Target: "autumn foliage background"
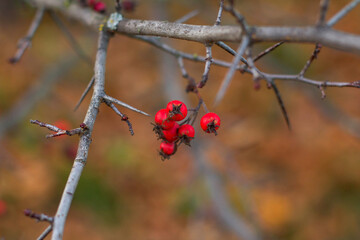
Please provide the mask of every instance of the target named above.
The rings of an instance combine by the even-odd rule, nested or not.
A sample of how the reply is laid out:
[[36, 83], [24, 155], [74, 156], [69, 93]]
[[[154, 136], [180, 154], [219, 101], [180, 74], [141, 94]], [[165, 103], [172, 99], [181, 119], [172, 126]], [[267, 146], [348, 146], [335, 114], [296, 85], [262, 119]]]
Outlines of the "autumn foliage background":
[[[360, 239], [360, 147], [359, 108], [360, 90], [347, 88], [326, 88], [327, 99], [321, 100], [321, 92], [314, 87], [292, 82], [277, 82], [294, 128], [291, 132], [287, 129], [274, 94], [263, 83], [259, 91], [254, 90], [251, 77], [237, 73], [230, 88], [221, 104], [215, 108], [211, 105], [226, 71], [223, 67], [212, 66], [208, 83], [200, 92], [211, 111], [215, 111], [222, 117], [222, 125], [217, 137], [202, 132], [197, 119], [195, 141], [199, 143], [208, 164], [216, 169], [223, 182], [225, 190], [234, 211], [246, 219], [251, 219], [265, 235], [280, 239], [338, 239]], [[95, 126], [88, 161], [74, 198], [65, 229], [64, 239], [238, 239], [216, 216], [205, 181], [194, 164], [194, 151], [184, 146], [168, 161], [162, 162], [158, 154], [159, 142], [152, 131], [153, 117], [147, 117], [122, 109], [129, 117], [136, 133], [132, 138], [126, 124], [103, 103]], [[24, 36], [36, 11], [21, 1], [0, 1], [0, 119], [49, 70], [64, 67], [64, 62], [71, 62], [72, 67], [62, 71], [52, 89], [14, 128], [9, 129], [1, 136], [0, 161], [0, 239], [34, 239], [48, 226], [25, 217], [22, 211], [27, 208], [40, 213], [54, 215], [77, 148], [78, 136], [46, 139], [47, 130], [30, 124], [28, 119], [37, 119], [50, 123], [64, 121], [72, 128], [78, 127], [86, 113], [89, 95], [77, 112], [72, 111], [93, 73], [93, 67], [78, 58], [61, 32], [47, 14], [34, 37], [32, 46], [18, 64], [11, 65], [6, 61], [15, 54], [17, 40]], [[117, 34], [111, 41], [107, 60], [106, 93], [153, 115], [171, 99], [188, 99], [192, 108], [198, 104], [194, 94], [186, 95], [184, 91], [186, 84], [174, 58], [149, 45]], [[236, 6], [250, 25], [308, 25], [317, 22], [320, 1], [278, 0], [274, 1], [256, 0], [252, 1], [238, 1]], [[217, 12], [218, 1], [139, 1], [136, 12], [124, 14], [127, 18], [164, 20], [173, 21], [196, 9], [200, 9], [200, 14], [188, 22], [194, 24], [214, 24]], [[324, 47], [306, 75], [317, 80], [340, 81], [360, 81], [360, 57]], [[260, 68], [273, 73], [298, 73], [312, 53], [314, 46], [301, 44], [285, 44], [257, 63]], [[76, 22], [63, 18], [65, 23], [86, 52], [93, 60], [96, 49], [97, 34]], [[339, 30], [360, 34], [360, 9], [358, 6], [334, 27]], [[205, 55], [205, 48], [201, 44], [169, 39], [165, 41], [178, 49], [198, 55]], [[199, 82], [204, 64], [185, 61], [187, 72]], [[332, 16], [349, 1], [330, 1], [328, 16]], [[213, 57], [229, 61], [233, 58], [218, 47], [213, 47]], [[223, 24], [236, 24], [228, 14], [224, 14]], [[253, 52], [259, 52], [271, 44], [257, 44]], [[346, 119], [354, 119], [354, 125], [350, 126]], [[112, 1], [107, 1], [108, 7], [112, 7]]]

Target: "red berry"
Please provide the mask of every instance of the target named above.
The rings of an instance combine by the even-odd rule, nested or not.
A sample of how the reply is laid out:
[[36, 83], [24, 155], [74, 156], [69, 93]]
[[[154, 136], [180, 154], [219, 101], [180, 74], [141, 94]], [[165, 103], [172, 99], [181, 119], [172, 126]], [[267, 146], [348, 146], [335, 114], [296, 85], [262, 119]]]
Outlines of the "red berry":
[[195, 130], [194, 130], [193, 126], [192, 126], [188, 124], [185, 124], [181, 126], [178, 131], [178, 135], [182, 142], [190, 146], [190, 141], [194, 138], [195, 134]]
[[217, 134], [216, 130], [219, 128], [221, 123], [220, 118], [217, 114], [211, 112], [206, 114], [201, 118], [200, 123], [201, 127], [205, 132], [210, 133], [214, 132], [216, 136]]
[[0, 201], [0, 216], [4, 215], [5, 214], [7, 210], [7, 206], [5, 202], [1, 200]]
[[178, 131], [178, 136], [181, 137], [185, 136], [189, 138], [194, 138], [195, 134], [195, 130], [194, 130], [193, 126], [189, 125], [190, 124], [185, 124], [181, 126]]
[[121, 4], [123, 8], [126, 12], [131, 12], [135, 10], [136, 4], [134, 1], [130, 0], [123, 0]]
[[155, 123], [160, 126], [161, 126], [161, 128], [165, 130], [168, 129], [172, 128], [174, 126], [175, 122], [170, 120], [169, 117], [169, 113], [167, 109], [162, 109], [158, 111], [155, 116]]
[[164, 155], [169, 156], [175, 153], [175, 143], [170, 143], [163, 141], [160, 145], [160, 149], [161, 153], [166, 154]]
[[106, 6], [104, 2], [98, 1], [100, 2], [97, 2], [93, 5], [93, 9], [97, 12], [101, 13], [105, 13], [106, 10]]
[[167, 108], [169, 112], [170, 116], [170, 119], [176, 121], [180, 121], [184, 119], [187, 115], [188, 110], [187, 109], [186, 105], [182, 102], [177, 100], [173, 100], [167, 104]]
[[178, 138], [178, 134], [179, 124], [175, 122], [174, 121], [174, 126], [171, 128], [167, 130], [163, 130], [163, 138], [168, 142], [173, 142], [177, 140]]

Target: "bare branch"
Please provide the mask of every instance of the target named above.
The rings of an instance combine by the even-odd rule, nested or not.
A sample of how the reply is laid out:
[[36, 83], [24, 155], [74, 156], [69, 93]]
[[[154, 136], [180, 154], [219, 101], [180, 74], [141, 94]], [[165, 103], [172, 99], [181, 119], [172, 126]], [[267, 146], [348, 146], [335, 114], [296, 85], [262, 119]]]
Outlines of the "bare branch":
[[348, 82], [337, 82], [323, 81], [319, 81], [310, 79], [303, 77], [298, 76], [300, 75], [290, 75], [272, 74], [262, 73], [265, 77], [270, 78], [276, 80], [289, 80], [304, 83], [318, 87], [345, 87], [360, 88], [360, 81]]
[[317, 59], [317, 57], [320, 52], [322, 46], [320, 45], [322, 44], [317, 44], [316, 43], [315, 48], [310, 58], [305, 65], [299, 74], [300, 77], [303, 77], [305, 73], [310, 66], [313, 61], [313, 60]]
[[79, 100], [74, 109], [75, 112], [79, 107], [86, 96], [92, 87], [95, 81], [95, 77], [93, 76], [87, 86]]
[[61, 20], [53, 11], [49, 11], [49, 14], [55, 23], [63, 33], [68, 41], [69, 41], [70, 45], [74, 51], [78, 54], [79, 57], [83, 60], [90, 66], [92, 66], [93, 62], [91, 58], [87, 55], [78, 43], [74, 37], [65, 25]]
[[[198, 56], [197, 54], [191, 54], [179, 51], [164, 43], [160, 41], [157, 38], [145, 36], [131, 36], [134, 38], [148, 43], [172, 55], [178, 58], [179, 57], [193, 61], [198, 62], [206, 62], [206, 57], [202, 56]], [[231, 65], [232, 64], [221, 60], [213, 59], [212, 64], [224, 67], [230, 67]]]
[[108, 106], [114, 110], [114, 112], [120, 116], [122, 121], [126, 121], [128, 125], [130, 133], [132, 134], [130, 135], [134, 135], [134, 131], [133, 130], [132, 125], [129, 120], [127, 116], [119, 111], [113, 103], [106, 100], [103, 101], [108, 105], [106, 106]]
[[253, 61], [255, 62], [267, 54], [274, 50], [278, 47], [282, 45], [282, 44], [286, 42], [284, 41], [280, 41], [282, 42], [279, 42], [268, 48], [262, 52], [260, 53], [255, 57], [254, 57]]
[[53, 228], [52, 224], [51, 226], [50, 224], [44, 231], [37, 239], [37, 240], [41, 240], [45, 239], [48, 234], [51, 233], [51, 232]]
[[324, 25], [325, 24], [325, 20], [326, 14], [328, 10], [329, 2], [329, 0], [321, 0], [320, 3], [320, 12], [319, 19], [317, 25], [320, 26]]
[[[229, 53], [234, 56], [236, 55], [236, 51], [234, 50], [229, 46], [223, 42], [221, 41], [219, 41], [215, 43], [217, 45], [222, 48]], [[247, 65], [247, 63], [246, 59], [241, 56], [241, 61], [245, 64]]]
[[[199, 106], [202, 105], [205, 111], [205, 112], [209, 112], [209, 111], [198, 90], [198, 88], [195, 82], [194, 78], [191, 77], [187, 72], [184, 65], [183, 61], [181, 57], [178, 58], [178, 63], [182, 73], [182, 76], [188, 80], [188, 85], [186, 89], [187, 92], [194, 92], [197, 96], [199, 100]], [[197, 110], [198, 112], [199, 108], [197, 108]], [[197, 115], [197, 111], [196, 113]], [[194, 119], [195, 121], [195, 118]]]
[[24, 215], [31, 218], [36, 219], [38, 221], [45, 221], [51, 223], [53, 222], [53, 217], [50, 217], [44, 214], [38, 214], [32, 211], [32, 210], [27, 209], [25, 210], [24, 211]]
[[45, 10], [45, 8], [41, 6], [42, 7], [39, 7], [37, 11], [33, 21], [27, 33], [26, 37], [23, 38], [19, 40], [17, 53], [16, 51], [15, 56], [9, 59], [9, 62], [14, 64], [20, 60], [25, 51], [31, 44], [32, 39], [42, 20]]
[[271, 88], [273, 89], [276, 96], [279, 104], [281, 108], [282, 113], [286, 122], [288, 129], [291, 130], [291, 125], [284, 103], [280, 94], [280, 92], [277, 87], [275, 83], [274, 83], [272, 79], [269, 83], [271, 84]]
[[81, 128], [77, 128], [69, 130], [63, 129], [61, 129], [56, 126], [49, 124], [36, 120], [30, 120], [30, 123], [38, 125], [41, 127], [44, 127], [52, 131], [57, 132], [54, 134], [50, 134], [46, 136], [46, 138], [50, 138], [55, 137], [66, 135], [70, 136], [75, 135], [79, 135], [81, 134], [83, 129]]
[[[132, 20], [123, 19], [119, 24], [116, 32], [129, 35], [148, 35], [181, 39], [198, 42], [207, 43], [222, 41], [240, 42], [242, 37], [242, 31], [240, 26], [206, 26], [185, 24], [173, 23], [162, 21]], [[279, 41], [310, 43], [319, 43], [324, 46], [357, 54], [360, 54], [360, 36], [337, 31], [330, 28], [324, 28], [319, 31], [318, 27], [314, 26], [300, 27], [259, 27], [251, 26], [251, 42], [281, 42]], [[42, 5], [50, 9], [56, 9], [61, 11], [67, 16], [75, 19], [97, 30], [102, 22], [103, 23], [105, 17], [82, 7], [75, 3], [69, 5], [66, 9], [61, 1], [53, 0], [30, 0], [36, 5]], [[356, 0], [356, 4], [360, 0]]]
[[81, 135], [77, 154], [67, 182], [58, 208], [54, 220], [52, 240], [61, 240], [62, 238], [66, 219], [79, 179], [87, 161], [88, 152], [91, 141], [91, 135], [94, 125], [104, 93], [105, 73], [105, 67], [108, 43], [109, 42], [110, 34], [106, 32], [100, 32], [99, 36], [98, 51], [96, 56], [95, 69], [95, 76], [94, 91], [87, 113], [83, 122], [87, 125], [87, 130]]
[[220, 0], [220, 4], [218, 13], [216, 21], [214, 25], [216, 26], [220, 25], [221, 21], [222, 14], [223, 12], [224, 0]]
[[327, 26], [333, 27], [332, 26], [334, 25], [339, 21], [345, 16], [354, 8], [360, 3], [360, 0], [354, 0], [347, 5], [334, 16], [327, 22]]
[[226, 91], [230, 84], [237, 67], [241, 59], [241, 58], [249, 44], [249, 38], [246, 34], [243, 38], [243, 40], [239, 47], [237, 51], [237, 53], [233, 61], [232, 65], [227, 73], [227, 74], [222, 82], [215, 99], [214, 105], [216, 105], [222, 100], [224, 96]]
[[150, 116], [150, 115], [142, 111], [127, 104], [119, 100], [109, 96], [105, 94], [104, 93], [103, 99], [109, 101], [109, 102], [114, 103], [129, 109], [135, 112], [148, 116]]
[[206, 61], [205, 65], [204, 70], [201, 81], [198, 85], [198, 88], [200, 88], [204, 87], [208, 79], [209, 75], [209, 73], [212, 61], [212, 45], [206, 45]]

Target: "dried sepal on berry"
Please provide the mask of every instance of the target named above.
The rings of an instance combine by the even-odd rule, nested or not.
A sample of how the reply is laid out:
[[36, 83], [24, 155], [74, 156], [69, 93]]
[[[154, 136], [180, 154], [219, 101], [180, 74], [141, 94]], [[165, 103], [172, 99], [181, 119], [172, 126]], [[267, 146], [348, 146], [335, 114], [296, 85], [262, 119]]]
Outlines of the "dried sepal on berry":
[[215, 113], [213, 113], [211, 112], [206, 114], [201, 118], [200, 123], [201, 127], [205, 132], [210, 133], [215, 133], [215, 135], [217, 135], [217, 131], [221, 124], [220, 117]]
[[160, 150], [159, 154], [161, 155], [163, 162], [166, 159], [170, 159], [170, 156], [176, 153], [177, 148], [176, 144], [174, 142], [168, 143], [170, 142], [163, 141], [160, 145]]
[[182, 143], [186, 144], [186, 145], [190, 146], [190, 143], [192, 139], [194, 139], [195, 134], [195, 130], [194, 130], [193, 126], [192, 126], [188, 124], [181, 125], [178, 131], [178, 135]]
[[166, 130], [172, 128], [174, 126], [175, 122], [169, 119], [169, 111], [166, 109], [162, 109], [158, 111], [155, 116], [155, 124], [159, 125], [162, 129]]
[[174, 101], [170, 101], [167, 105], [167, 108], [169, 112], [169, 116], [171, 120], [176, 121], [180, 121], [184, 119], [187, 115], [188, 110], [187, 109], [186, 105], [182, 102], [178, 100], [172, 100]]

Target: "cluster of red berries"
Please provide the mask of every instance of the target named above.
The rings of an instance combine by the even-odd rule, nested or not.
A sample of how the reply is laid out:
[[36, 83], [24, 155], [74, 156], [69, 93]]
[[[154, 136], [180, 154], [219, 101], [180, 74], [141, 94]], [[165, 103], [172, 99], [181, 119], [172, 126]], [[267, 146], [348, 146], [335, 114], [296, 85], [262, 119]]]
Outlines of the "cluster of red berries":
[[[158, 137], [162, 141], [160, 145], [160, 154], [163, 160], [165, 159], [169, 159], [171, 155], [175, 154], [178, 145], [182, 143], [190, 146], [191, 139], [194, 139], [195, 131], [192, 125], [188, 124], [186, 120], [179, 124], [178, 122], [184, 120], [187, 116], [188, 110], [186, 105], [182, 102], [177, 100], [173, 100], [168, 103], [166, 108], [158, 111], [155, 116], [155, 124], [154, 130]], [[216, 132], [220, 125], [220, 119], [218, 115], [214, 113], [207, 113], [201, 118], [200, 124], [203, 130], [208, 133]]]

